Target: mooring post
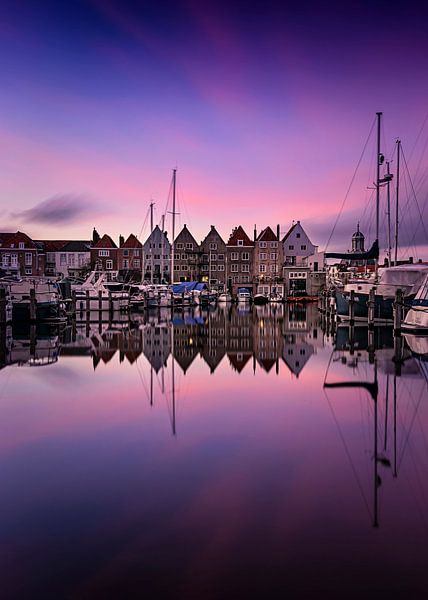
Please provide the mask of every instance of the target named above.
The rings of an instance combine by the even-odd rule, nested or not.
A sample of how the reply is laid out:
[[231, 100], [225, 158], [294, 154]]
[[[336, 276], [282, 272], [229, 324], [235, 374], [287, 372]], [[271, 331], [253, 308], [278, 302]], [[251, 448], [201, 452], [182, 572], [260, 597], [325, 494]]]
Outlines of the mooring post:
[[368, 309], [368, 327], [371, 329], [375, 328], [374, 327], [375, 313], [375, 289], [376, 288], [372, 287], [369, 292]]
[[76, 291], [74, 290], [72, 290], [71, 295], [71, 313], [72, 319], [76, 320]]
[[350, 324], [354, 326], [354, 319], [355, 299], [355, 291], [351, 289], [349, 299], [349, 316]]
[[[98, 309], [100, 313], [102, 312], [102, 292], [103, 291], [99, 290], [98, 295]], [[101, 319], [101, 314], [100, 315], [100, 321]]]
[[6, 322], [6, 292], [5, 288], [0, 288], [0, 324], [5, 324]]
[[109, 307], [109, 313], [112, 314], [114, 309], [113, 306], [113, 302], [112, 293], [109, 289], [108, 297]]
[[34, 321], [36, 320], [37, 312], [37, 308], [36, 291], [34, 286], [30, 290], [30, 321]]
[[88, 321], [90, 317], [90, 295], [89, 290], [86, 290], [86, 317]]
[[401, 289], [397, 289], [395, 296], [395, 301], [393, 306], [394, 310], [394, 335], [396, 336], [401, 334], [401, 327], [403, 311], [403, 294]]

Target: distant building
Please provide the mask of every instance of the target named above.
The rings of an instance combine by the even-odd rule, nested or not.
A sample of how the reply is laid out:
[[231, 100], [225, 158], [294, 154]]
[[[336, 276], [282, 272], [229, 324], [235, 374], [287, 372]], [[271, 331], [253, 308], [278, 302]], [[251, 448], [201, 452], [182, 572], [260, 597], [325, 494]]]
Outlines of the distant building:
[[55, 274], [63, 277], [70, 276], [79, 276], [82, 272], [84, 270], [90, 267], [91, 257], [91, 242], [89, 241], [76, 240], [66, 242], [65, 244], [53, 253], [55, 256]]
[[97, 270], [106, 272], [109, 280], [116, 280], [118, 275], [118, 250], [117, 246], [110, 236], [104, 234], [96, 244], [91, 249], [91, 268]]
[[170, 275], [171, 246], [166, 233], [162, 231], [157, 224], [143, 245], [143, 266], [144, 280], [149, 281], [153, 281], [153, 283], [167, 283], [171, 282]]
[[283, 294], [283, 276], [282, 269], [284, 260], [283, 257], [283, 246], [279, 238], [279, 227], [278, 225], [276, 235], [270, 227], [263, 229], [257, 237], [254, 246], [254, 278], [257, 285], [256, 293], [266, 294], [268, 295], [273, 292]]
[[125, 242], [124, 240], [117, 252], [118, 258], [118, 270], [120, 279], [124, 281], [142, 281], [142, 261], [143, 247], [142, 243], [138, 240], [134, 234], [130, 234]]
[[309, 256], [314, 255], [319, 248], [313, 244], [304, 230], [299, 221], [297, 221], [289, 230], [284, 237], [282, 241], [283, 248], [284, 260], [286, 265], [306, 265]]
[[34, 276], [36, 277], [43, 276], [45, 271], [45, 253], [42, 246], [30, 238], [27, 234], [19, 231], [13, 233], [0, 233], [0, 272], [1, 276], [15, 275], [27, 277]]
[[211, 229], [200, 245], [200, 267], [201, 281], [208, 283], [210, 286], [224, 291], [226, 283], [226, 244], [216, 229], [214, 225], [211, 225]]
[[254, 241], [251, 240], [240, 224], [238, 227], [234, 228], [227, 243], [227, 287], [231, 289], [233, 294], [237, 294], [238, 288], [245, 287], [253, 292], [253, 267]]
[[190, 232], [185, 223], [183, 227], [174, 242], [174, 272], [173, 276], [174, 282], [191, 281], [200, 281], [200, 249], [198, 244], [193, 236]]
[[357, 226], [357, 230], [353, 234], [351, 240], [351, 250], [349, 253], [349, 258], [343, 259], [340, 263], [342, 267], [352, 268], [358, 271], [374, 271], [375, 267], [375, 263], [374, 259], [369, 259], [365, 260], [357, 259], [352, 258], [352, 254], [361, 253], [365, 252], [365, 238], [364, 234], [360, 231], [358, 222]]

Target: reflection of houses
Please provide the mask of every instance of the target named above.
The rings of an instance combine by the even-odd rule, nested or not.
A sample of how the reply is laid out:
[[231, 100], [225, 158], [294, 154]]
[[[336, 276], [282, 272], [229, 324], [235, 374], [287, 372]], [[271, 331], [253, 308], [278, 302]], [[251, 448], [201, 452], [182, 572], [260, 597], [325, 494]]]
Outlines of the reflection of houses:
[[213, 373], [222, 360], [226, 352], [226, 333], [225, 324], [226, 312], [219, 310], [208, 313], [207, 319], [203, 326], [203, 338], [205, 342], [201, 351], [202, 357], [210, 369], [210, 372]]
[[254, 355], [258, 363], [265, 371], [269, 372], [275, 364], [278, 369], [277, 362], [282, 350], [283, 340], [281, 332], [281, 327], [282, 319], [277, 315], [276, 306], [268, 305], [257, 310], [257, 318], [254, 323], [253, 347]]
[[239, 308], [230, 312], [226, 320], [226, 343], [227, 355], [232, 368], [240, 373], [253, 356], [253, 327], [252, 312], [248, 311], [240, 311]]
[[169, 325], [152, 324], [150, 325], [146, 325], [142, 330], [142, 341], [143, 353], [152, 366], [156, 373], [158, 373], [162, 367], [166, 367], [168, 357], [171, 351], [171, 329]]
[[174, 344], [173, 351], [174, 357], [185, 374], [186, 372], [198, 354], [204, 348], [204, 342], [206, 337], [204, 329], [198, 321], [189, 315], [183, 318], [177, 317], [173, 318], [174, 336]]
[[318, 324], [318, 314], [315, 305], [289, 305], [287, 309], [286, 317], [283, 322], [282, 326], [283, 342], [281, 357], [292, 373], [298, 377], [310, 358], [323, 343]]
[[132, 331], [128, 330], [114, 329], [108, 329], [101, 333], [93, 333], [91, 337], [94, 368], [98, 365], [100, 361], [106, 364], [112, 359], [117, 352], [119, 352], [119, 358], [120, 362], [126, 359], [130, 364], [134, 363], [142, 352], [142, 345], [141, 332], [137, 330]]
[[154, 283], [170, 282], [170, 278], [169, 274], [170, 268], [170, 257], [171, 245], [168, 239], [166, 232], [163, 232], [157, 224], [145, 242], [143, 246], [144, 272], [144, 279], [151, 282], [152, 278]]
[[185, 224], [184, 224], [183, 228], [174, 241], [174, 282], [189, 281], [199, 281], [200, 277], [199, 266], [199, 246]]
[[201, 243], [200, 247], [201, 263], [201, 280], [218, 289], [224, 290], [226, 282], [226, 245], [214, 226], [212, 224], [209, 233]]

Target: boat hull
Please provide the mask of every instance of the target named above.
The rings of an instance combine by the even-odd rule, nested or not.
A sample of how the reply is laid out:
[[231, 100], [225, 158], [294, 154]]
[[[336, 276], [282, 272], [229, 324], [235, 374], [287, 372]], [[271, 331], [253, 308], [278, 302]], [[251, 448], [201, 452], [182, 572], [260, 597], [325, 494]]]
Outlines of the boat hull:
[[[379, 295], [375, 295], [374, 320], [377, 322], [393, 321], [393, 298], [385, 298]], [[354, 296], [354, 321], [368, 321], [368, 307], [369, 295], [367, 294], [356, 292]], [[346, 295], [339, 291], [336, 291], [336, 308], [338, 317], [342, 320], [349, 320], [349, 295]]]
[[[58, 302], [37, 302], [36, 309], [36, 321], [45, 321], [60, 318], [60, 307]], [[18, 302], [13, 304], [12, 311], [12, 319], [18, 321], [28, 321], [31, 319], [30, 302]]]

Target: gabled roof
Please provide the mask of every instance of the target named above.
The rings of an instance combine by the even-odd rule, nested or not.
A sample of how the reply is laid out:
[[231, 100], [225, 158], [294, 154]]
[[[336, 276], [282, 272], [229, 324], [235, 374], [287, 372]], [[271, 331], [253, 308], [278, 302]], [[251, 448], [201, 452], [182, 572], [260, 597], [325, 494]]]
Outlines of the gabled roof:
[[234, 228], [227, 243], [227, 246], [238, 246], [238, 240], [243, 240], [243, 246], [254, 246], [254, 242], [251, 240], [240, 224], [238, 227]]
[[210, 236], [214, 236], [219, 239], [222, 244], [224, 244], [224, 242], [221, 236], [216, 229], [214, 225], [211, 225], [211, 229], [210, 230], [201, 243], [201, 246], [207, 241]]
[[122, 244], [121, 248], [142, 248], [142, 244], [137, 238], [134, 234], [131, 233], [128, 237], [126, 241]]
[[227, 355], [230, 363], [233, 369], [240, 373], [241, 373], [245, 366], [252, 357], [252, 353], [247, 353], [243, 354], [242, 352], [228, 352]]
[[41, 243], [43, 248], [45, 252], [55, 252], [60, 250], [70, 241], [64, 240], [37, 240], [37, 243]]
[[277, 238], [275, 234], [272, 229], [268, 226], [260, 232], [259, 236], [257, 237], [257, 241], [277, 241]]
[[116, 245], [110, 236], [106, 234], [104, 234], [101, 238], [92, 248], [97, 248], [110, 249], [108, 248], [114, 249], [118, 247]]
[[27, 248], [35, 248], [37, 247], [34, 241], [26, 234], [22, 232], [18, 231], [14, 233], [10, 232], [0, 233], [0, 247], [6, 247], [10, 248], [13, 243], [13, 247], [18, 248], [19, 242], [24, 242]]
[[176, 237], [175, 239], [175, 243], [180, 240], [181, 237], [186, 237], [186, 239], [191, 238], [189, 239], [193, 242], [194, 246], [198, 247], [199, 245], [189, 230], [186, 224], [184, 224], [182, 229]]
[[297, 223], [296, 223], [294, 224], [293, 224], [285, 235], [282, 240], [282, 243], [284, 243], [296, 227], [297, 225]]
[[61, 249], [64, 252], [89, 252], [91, 247], [92, 241], [82, 240], [73, 240], [66, 243]]

